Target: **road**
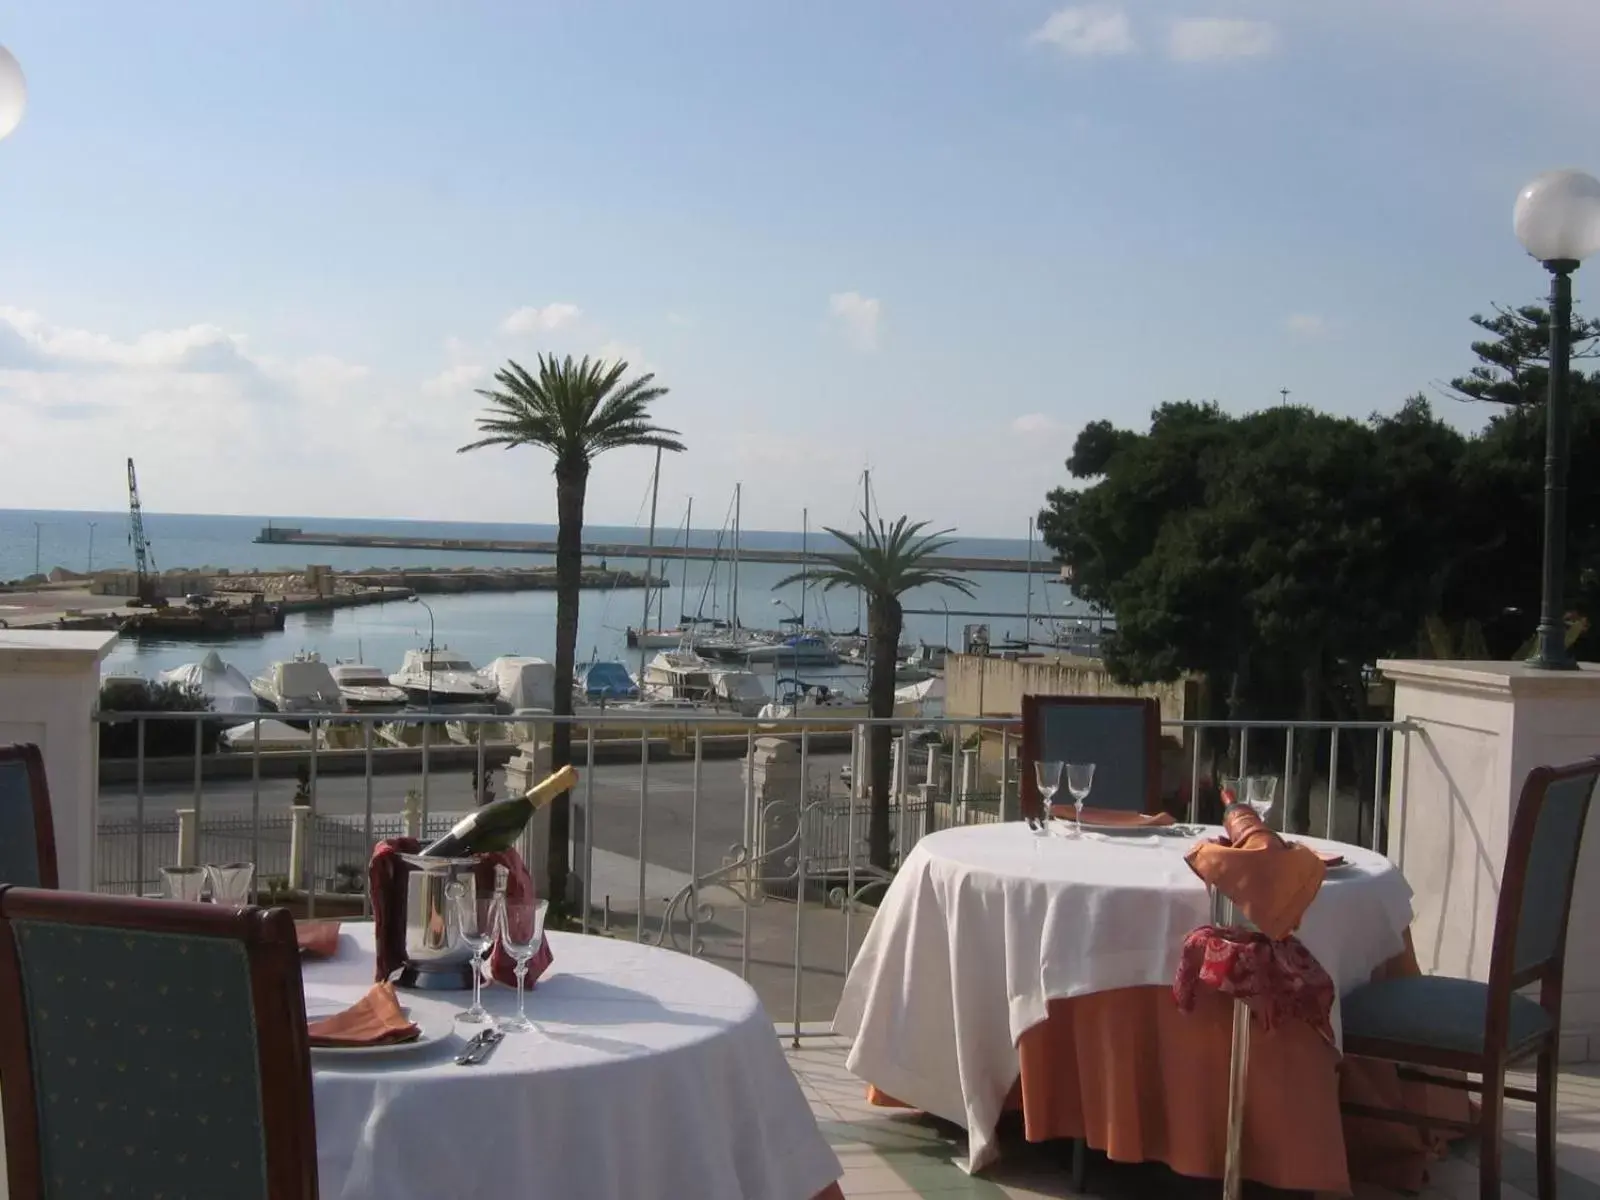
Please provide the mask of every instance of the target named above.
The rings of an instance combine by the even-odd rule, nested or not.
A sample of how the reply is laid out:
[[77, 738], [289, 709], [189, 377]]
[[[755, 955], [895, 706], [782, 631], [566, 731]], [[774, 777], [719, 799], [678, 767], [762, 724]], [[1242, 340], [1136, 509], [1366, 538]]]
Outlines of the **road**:
[[[702, 761], [699, 811], [694, 806], [694, 763], [683, 761], [649, 763], [645, 861], [676, 871], [689, 871], [691, 830], [697, 835], [699, 869], [703, 872], [721, 862], [724, 855], [744, 838], [742, 760]], [[607, 763], [594, 770], [594, 846], [634, 858], [639, 858], [641, 766]], [[315, 808], [321, 815], [362, 817], [366, 810], [366, 782], [361, 775], [325, 775], [317, 781]], [[429, 772], [429, 812], [465, 812], [472, 804], [471, 769]], [[254, 798], [251, 780], [204, 780], [201, 801], [202, 813], [249, 816]], [[375, 815], [401, 813], [407, 791], [421, 788], [420, 774], [373, 775], [372, 804]], [[144, 792], [145, 817], [170, 817], [175, 810], [194, 806], [193, 783], [149, 783]], [[103, 784], [100, 793], [101, 819], [128, 820], [137, 814], [137, 797], [132, 784]], [[263, 779], [259, 785], [262, 814], [286, 814], [293, 802], [295, 784], [292, 779]], [[847, 757], [841, 754], [815, 754], [809, 757], [813, 784], [822, 785], [828, 775], [836, 778]], [[505, 795], [503, 778], [496, 774], [496, 795]], [[583, 779], [578, 794], [582, 798], [588, 785]]]

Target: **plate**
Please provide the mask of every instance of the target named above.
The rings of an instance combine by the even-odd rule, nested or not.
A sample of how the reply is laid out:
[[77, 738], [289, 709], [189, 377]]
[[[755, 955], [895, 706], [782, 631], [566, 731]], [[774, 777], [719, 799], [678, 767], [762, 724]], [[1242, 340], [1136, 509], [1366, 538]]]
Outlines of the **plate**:
[[1069, 819], [1062, 822], [1069, 831], [1062, 836], [1071, 837], [1070, 829], [1080, 828], [1084, 831], [1114, 837], [1191, 837], [1198, 836], [1199, 831], [1192, 827], [1176, 825], [1126, 824], [1102, 824], [1091, 822], [1078, 823]]
[[[314, 1061], [341, 1062], [355, 1062], [404, 1056], [419, 1053], [453, 1038], [455, 1034], [453, 1019], [443, 1022], [437, 1015], [420, 1021], [409, 1008], [402, 1008], [403, 1013], [418, 1024], [420, 1029], [419, 1037], [413, 1041], [369, 1046], [311, 1046], [310, 1050]], [[332, 1004], [307, 997], [308, 1020], [315, 1020], [350, 1007], [348, 1002]]]

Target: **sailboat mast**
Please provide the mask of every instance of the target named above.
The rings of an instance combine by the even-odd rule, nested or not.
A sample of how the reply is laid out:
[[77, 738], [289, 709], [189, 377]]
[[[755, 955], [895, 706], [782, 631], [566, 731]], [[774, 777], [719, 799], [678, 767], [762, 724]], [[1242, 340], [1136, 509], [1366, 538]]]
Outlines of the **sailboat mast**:
[[808, 559], [807, 550], [808, 528], [808, 509], [803, 508], [802, 517], [802, 545], [801, 549], [802, 559], [800, 609], [799, 607], [800, 628], [799, 632], [804, 632], [806, 625], [805, 621], [806, 601], [808, 586]]
[[1031, 647], [1031, 634], [1033, 614], [1033, 560], [1034, 538], [1034, 518], [1030, 517], [1028, 524], [1027, 581], [1027, 594], [1024, 639], [1024, 652]]
[[[685, 523], [684, 543], [681, 566], [680, 600], [686, 604], [687, 588], [687, 577], [689, 557], [689, 543], [692, 526], [692, 495], [687, 500]], [[658, 606], [658, 620], [662, 611]]]
[[735, 637], [739, 628], [738, 611], [738, 591], [739, 581], [742, 484], [736, 482], [733, 536], [733, 546], [731, 576], [730, 625]]
[[649, 528], [647, 538], [647, 551], [644, 596], [644, 610], [640, 630], [641, 635], [648, 630], [653, 587], [652, 583], [659, 477], [662, 450], [657, 446], [652, 482]]

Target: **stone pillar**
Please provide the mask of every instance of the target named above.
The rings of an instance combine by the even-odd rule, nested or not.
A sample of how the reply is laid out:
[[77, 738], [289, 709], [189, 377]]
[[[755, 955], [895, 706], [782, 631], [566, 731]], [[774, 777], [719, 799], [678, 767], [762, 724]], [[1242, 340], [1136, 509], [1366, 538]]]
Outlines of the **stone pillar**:
[[118, 639], [115, 633], [30, 630], [0, 630], [0, 742], [34, 743], [41, 747], [48, 778], [61, 888], [91, 891], [95, 881], [95, 846], [98, 818], [98, 729], [93, 720], [100, 684], [99, 665]]
[[744, 780], [754, 793], [754, 811], [752, 818], [752, 855], [756, 862], [758, 876], [778, 877], [787, 873], [782, 861], [790, 852], [778, 853], [795, 838], [802, 799], [802, 788], [798, 747], [789, 740], [773, 737], [757, 738], [753, 754], [744, 761]]
[[[1415, 917], [1411, 933], [1423, 971], [1486, 980], [1511, 818], [1526, 775], [1537, 765], [1563, 765], [1600, 753], [1600, 664], [1587, 664], [1571, 672], [1540, 671], [1519, 663], [1404, 660], [1378, 664], [1395, 686], [1395, 720], [1413, 723], [1415, 732], [1396, 735], [1393, 748], [1388, 823], [1388, 851], [1413, 888]], [[1586, 951], [1585, 935], [1600, 919], [1600, 813], [1592, 812], [1579, 859], [1565, 970], [1562, 1057], [1568, 1062], [1600, 1057], [1600, 959]]]
[[[550, 804], [535, 810], [517, 846], [530, 873], [536, 894], [548, 898], [550, 884], [548, 866]], [[524, 794], [551, 773], [551, 746], [547, 740], [520, 744], [517, 754], [508, 761], [504, 769], [507, 796]], [[578, 807], [582, 801], [584, 784], [581, 780], [571, 797], [575, 818], [572, 823], [573, 839], [570, 860], [571, 868], [568, 899], [581, 902], [583, 896], [581, 823], [576, 819]]]

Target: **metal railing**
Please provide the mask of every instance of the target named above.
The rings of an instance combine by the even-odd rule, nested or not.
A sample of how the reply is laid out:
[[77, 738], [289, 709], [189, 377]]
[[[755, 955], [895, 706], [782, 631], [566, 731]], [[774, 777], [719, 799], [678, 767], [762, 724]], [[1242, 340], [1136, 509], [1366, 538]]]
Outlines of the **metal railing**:
[[[805, 1025], [830, 1019], [841, 986], [895, 868], [924, 836], [950, 827], [1019, 817], [1020, 721], [1007, 717], [890, 718], [806, 717], [767, 721], [716, 714], [612, 712], [573, 716], [572, 755], [581, 779], [571, 798], [569, 902], [581, 929], [646, 941], [717, 960], [753, 983], [771, 1012], [785, 1013], [797, 1039]], [[478, 802], [482, 784], [531, 741], [534, 761], [548, 751], [554, 717], [512, 728], [503, 716], [435, 713], [290, 715], [307, 736], [303, 746], [216, 750], [218, 719], [214, 714], [102, 713], [95, 718], [129, 757], [102, 757], [95, 885], [105, 891], [154, 892], [161, 867], [181, 861], [253, 861], [259, 897], [348, 912], [375, 842], [406, 830], [431, 839]], [[1283, 781], [1274, 824], [1383, 849], [1390, 777], [1402, 782], [1395, 808], [1401, 810], [1410, 727], [1390, 722], [1170, 721], [1163, 723], [1162, 792], [1167, 808], [1194, 823], [1216, 818], [1220, 777], [1253, 772], [1279, 774]], [[887, 726], [892, 740], [887, 861], [870, 860], [867, 730]], [[537, 878], [544, 872], [540, 829], [529, 827], [521, 847]]]

